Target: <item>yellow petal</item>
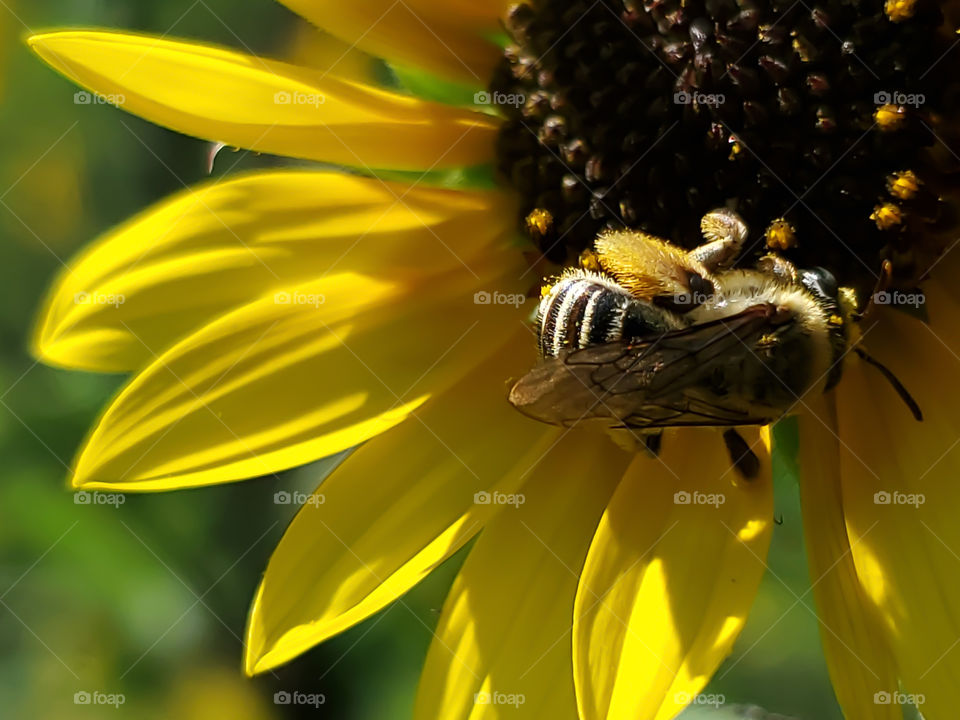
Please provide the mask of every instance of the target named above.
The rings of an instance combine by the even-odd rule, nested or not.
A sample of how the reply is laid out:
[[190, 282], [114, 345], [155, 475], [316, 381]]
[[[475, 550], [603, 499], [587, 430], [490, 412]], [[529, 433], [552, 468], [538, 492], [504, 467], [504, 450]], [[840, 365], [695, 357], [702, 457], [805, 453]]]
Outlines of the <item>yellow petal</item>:
[[926, 293], [930, 327], [895, 310], [883, 309], [878, 314], [878, 327], [866, 336], [869, 352], [891, 369], [917, 401], [925, 417], [922, 422], [915, 421], [903, 402], [876, 370], [857, 361], [849, 362], [837, 392], [844, 508], [855, 564], [869, 599], [878, 610], [906, 692], [920, 695], [919, 711], [932, 720], [957, 716], [956, 688], [960, 685], [960, 556], [960, 524], [956, 523], [960, 500], [960, 442], [960, 398], [955, 380], [960, 367], [960, 308], [937, 283], [930, 283]]
[[485, 491], [512, 495], [533, 466], [554, 442], [560, 430], [527, 420], [507, 404], [505, 378], [518, 374], [534, 359], [528, 330], [520, 329], [496, 353], [449, 390], [420, 409], [416, 417], [356, 450], [319, 488], [325, 502], [303, 506], [276, 549], [254, 601], [247, 633], [245, 666], [248, 673], [262, 672], [293, 658], [314, 645], [356, 623], [394, 601], [473, 536], [502, 504], [486, 503], [474, 494]]
[[439, 105], [345, 81], [319, 71], [224, 49], [148, 36], [102, 32], [70, 31], [35, 35], [28, 43], [44, 60], [73, 81], [106, 97], [122, 108], [158, 124], [199, 138], [264, 152], [352, 166], [405, 169], [449, 168], [491, 161], [497, 121], [486, 115]]
[[582, 720], [665, 720], [679, 713], [702, 689], [729, 652], [744, 623], [763, 574], [772, 525], [772, 490], [768, 449], [755, 430], [741, 430], [762, 462], [762, 475], [749, 483], [736, 482], [720, 432], [710, 429], [685, 429], [666, 435], [660, 460], [638, 455], [615, 492], [588, 553], [576, 601], [573, 646], [578, 705]]
[[400, 3], [381, 0], [347, 3], [334, 0], [280, 0], [286, 5], [321, 28], [366, 51], [396, 64], [421, 68], [441, 77], [480, 87], [486, 87], [503, 52], [489, 38], [500, 30], [499, 21], [508, 3], [488, 0], [456, 0], [439, 4], [428, 0], [409, 0]]
[[[73, 262], [53, 288], [33, 339], [34, 353], [48, 363], [93, 370], [120, 371], [141, 367], [187, 333], [258, 297], [329, 274], [356, 272], [407, 288], [427, 282], [432, 275], [452, 269], [489, 249], [511, 215], [501, 194], [410, 187], [331, 172], [289, 171], [257, 173], [188, 190], [154, 207], [105, 236]], [[360, 297], [348, 304], [324, 307], [326, 323], [357, 305]]]
[[325, 74], [331, 74], [336, 77], [358, 83], [375, 86], [382, 83], [382, 77], [378, 77], [378, 69], [382, 75], [384, 69], [378, 59], [329, 33], [319, 31], [307, 22], [298, 21], [291, 38], [290, 48], [286, 55], [287, 60], [294, 64], [316, 68]]
[[898, 689], [897, 673], [876, 609], [868, 599], [857, 575], [846, 529], [842, 500], [840, 469], [840, 446], [836, 431], [837, 424], [834, 404], [821, 396], [805, 402], [808, 411], [799, 420], [802, 517], [813, 591], [820, 623], [820, 635], [835, 693], [847, 720], [901, 720], [901, 709], [898, 704], [878, 702], [884, 698], [893, 698]]
[[[472, 277], [464, 270], [437, 278], [431, 289], [365, 314], [360, 309], [393, 289], [380, 282], [346, 274], [261, 299], [224, 316], [171, 348], [138, 374], [108, 407], [79, 456], [72, 479], [75, 486], [152, 490], [223, 482], [277, 472], [349, 448], [396, 424], [424, 400], [460, 377], [521, 318], [513, 306], [474, 305]], [[347, 319], [325, 322], [327, 308]], [[519, 278], [519, 267], [497, 269]], [[479, 282], [492, 282], [497, 275], [486, 273]]]
[[523, 503], [500, 512], [483, 531], [450, 590], [427, 659], [419, 687], [415, 716], [423, 720], [498, 717], [577, 720], [570, 638], [575, 593], [586, 553], [601, 515], [630, 458], [601, 434], [576, 431], [564, 435], [533, 471], [521, 490]]

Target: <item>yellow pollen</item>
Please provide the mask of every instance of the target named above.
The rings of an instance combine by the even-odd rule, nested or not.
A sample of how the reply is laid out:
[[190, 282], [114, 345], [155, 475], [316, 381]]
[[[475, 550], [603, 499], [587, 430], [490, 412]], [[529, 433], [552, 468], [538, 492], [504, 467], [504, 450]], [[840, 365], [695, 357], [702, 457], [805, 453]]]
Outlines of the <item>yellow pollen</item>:
[[597, 253], [588, 249], [581, 252], [579, 259], [579, 266], [584, 269], [595, 272], [602, 272], [602, 266]]
[[835, 326], [839, 326], [843, 325], [843, 319], [840, 315], [832, 314], [828, 319], [828, 324]]
[[887, 0], [884, 7], [885, 13], [892, 22], [901, 22], [910, 18], [914, 15], [916, 7], [916, 0]]
[[874, 212], [870, 215], [870, 219], [874, 220], [878, 228], [882, 230], [887, 230], [899, 225], [903, 222], [903, 216], [902, 211], [897, 205], [890, 203], [885, 203], [875, 207]]
[[886, 104], [877, 109], [874, 114], [874, 118], [881, 131], [890, 131], [897, 130], [901, 128], [906, 118], [906, 110], [901, 106]]
[[795, 230], [784, 218], [778, 218], [771, 223], [767, 228], [765, 234], [767, 247], [774, 250], [779, 250], [783, 251], [795, 246], [797, 244]]
[[538, 208], [529, 213], [525, 220], [527, 228], [531, 235], [538, 237], [545, 237], [549, 232], [553, 225], [553, 216], [549, 211]]
[[895, 173], [887, 178], [887, 188], [890, 194], [899, 199], [904, 200], [910, 200], [915, 196], [919, 189], [920, 181], [912, 171], [909, 170]]

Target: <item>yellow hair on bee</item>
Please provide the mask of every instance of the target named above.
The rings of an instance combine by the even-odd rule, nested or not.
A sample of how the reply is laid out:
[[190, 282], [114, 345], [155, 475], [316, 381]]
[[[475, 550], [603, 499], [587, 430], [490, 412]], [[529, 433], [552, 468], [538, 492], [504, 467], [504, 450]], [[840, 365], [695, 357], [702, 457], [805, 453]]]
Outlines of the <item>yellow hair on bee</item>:
[[666, 241], [640, 232], [630, 231], [607, 231], [600, 234], [595, 242], [596, 255], [603, 270], [637, 298], [646, 299], [664, 295], [684, 295], [690, 292], [690, 275], [695, 274], [705, 278], [711, 276], [705, 267], [682, 249]]
[[887, 0], [884, 7], [885, 14], [893, 22], [900, 22], [912, 18], [916, 9], [916, 0]]
[[896, 205], [892, 203], [885, 203], [875, 207], [874, 211], [870, 216], [880, 230], [888, 230], [903, 223], [903, 214], [901, 209]]
[[876, 110], [874, 114], [874, 119], [881, 131], [893, 131], [901, 128], [906, 118], [906, 110], [901, 106], [890, 104], [885, 104]]
[[779, 218], [770, 223], [765, 232], [766, 244], [769, 249], [782, 251], [794, 247], [797, 243], [795, 230], [792, 225], [783, 218]]
[[889, 176], [886, 183], [889, 193], [895, 197], [902, 200], [909, 200], [916, 196], [920, 186], [921, 182], [911, 170], [901, 172], [897, 172]]

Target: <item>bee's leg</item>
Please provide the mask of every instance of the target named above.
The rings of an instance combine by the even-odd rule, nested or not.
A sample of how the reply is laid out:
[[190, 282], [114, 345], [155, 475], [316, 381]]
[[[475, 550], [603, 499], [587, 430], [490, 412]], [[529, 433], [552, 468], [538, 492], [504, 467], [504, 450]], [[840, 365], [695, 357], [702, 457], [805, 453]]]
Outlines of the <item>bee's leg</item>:
[[758, 262], [756, 267], [759, 271], [773, 276], [789, 284], [795, 284], [799, 282], [797, 268], [792, 262], [778, 255], [772, 254], [768, 254], [761, 258]]
[[748, 234], [747, 226], [737, 214], [730, 210], [721, 208], [705, 214], [701, 220], [701, 231], [707, 242], [690, 251], [689, 256], [703, 264], [710, 272], [727, 269], [734, 263], [740, 253]]
[[733, 467], [745, 480], [752, 480], [758, 476], [760, 469], [760, 461], [749, 445], [735, 429], [728, 429], [722, 434]]

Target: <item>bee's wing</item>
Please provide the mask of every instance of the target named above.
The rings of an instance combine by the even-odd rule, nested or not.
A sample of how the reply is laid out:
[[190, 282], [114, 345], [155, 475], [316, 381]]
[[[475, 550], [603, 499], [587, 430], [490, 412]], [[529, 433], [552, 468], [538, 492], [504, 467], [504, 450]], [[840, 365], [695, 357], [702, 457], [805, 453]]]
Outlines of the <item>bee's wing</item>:
[[649, 428], [687, 425], [708, 426], [766, 424], [779, 415], [773, 408], [759, 407], [735, 389], [742, 380], [745, 362], [755, 371], [764, 372], [762, 361], [750, 350], [765, 333], [794, 320], [769, 303], [751, 307], [736, 315], [643, 339], [603, 344], [569, 352], [557, 358], [544, 359], [513, 386], [509, 400], [522, 413], [543, 422], [567, 426], [592, 418], [606, 418], [618, 426]]

